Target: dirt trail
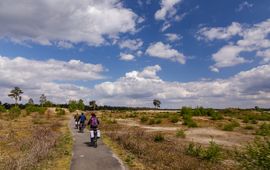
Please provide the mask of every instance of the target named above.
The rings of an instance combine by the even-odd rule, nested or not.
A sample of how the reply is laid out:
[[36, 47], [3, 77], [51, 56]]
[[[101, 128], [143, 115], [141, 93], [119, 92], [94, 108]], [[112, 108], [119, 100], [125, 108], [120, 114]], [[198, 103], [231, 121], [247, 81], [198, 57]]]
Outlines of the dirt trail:
[[73, 135], [74, 140], [71, 166], [71, 170], [90, 170], [88, 169], [95, 170], [124, 170], [128, 168], [124, 167], [122, 163], [101, 140], [98, 140], [98, 146], [99, 147], [95, 148], [89, 146], [89, 131], [85, 129], [85, 133], [78, 133], [78, 130], [74, 128], [74, 122], [72, 118], [71, 117], [70, 123], [69, 125]]

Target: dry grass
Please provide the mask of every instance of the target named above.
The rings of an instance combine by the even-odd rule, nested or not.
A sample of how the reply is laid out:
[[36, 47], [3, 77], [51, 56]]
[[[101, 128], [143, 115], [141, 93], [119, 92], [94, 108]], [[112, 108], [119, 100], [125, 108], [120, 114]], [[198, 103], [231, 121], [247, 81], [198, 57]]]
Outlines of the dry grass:
[[[63, 121], [63, 118], [58, 117], [53, 113], [51, 111], [47, 111], [45, 114], [33, 113], [28, 116], [19, 118], [15, 120], [9, 121], [4, 120], [0, 120], [0, 169], [6, 170], [10, 170], [33, 169], [53, 169], [53, 167], [66, 167], [61, 169], [69, 169], [69, 165], [71, 157], [71, 147], [69, 143], [73, 139], [65, 136], [71, 135], [67, 127], [66, 123], [67, 119]], [[69, 160], [64, 163], [59, 164], [59, 160]], [[63, 138], [65, 138], [64, 143]], [[50, 114], [49, 116], [46, 114]]]
[[147, 169], [165, 170], [178, 169], [229, 169], [231, 168], [221, 163], [213, 163], [187, 155], [185, 151], [188, 143], [179, 142], [176, 140], [172, 140], [165, 135], [164, 134], [165, 140], [163, 141], [155, 142], [155, 138], [157, 135], [157, 133], [150, 133], [138, 128], [130, 128], [122, 127], [116, 124], [114, 125], [104, 125], [103, 129], [106, 135], [108, 136], [125, 150], [133, 154], [138, 160], [144, 164]]

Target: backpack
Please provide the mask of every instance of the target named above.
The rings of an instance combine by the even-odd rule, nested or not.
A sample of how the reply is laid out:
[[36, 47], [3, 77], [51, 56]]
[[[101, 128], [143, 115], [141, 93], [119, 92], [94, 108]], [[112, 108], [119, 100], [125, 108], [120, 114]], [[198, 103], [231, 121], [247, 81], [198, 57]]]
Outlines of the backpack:
[[98, 125], [98, 121], [96, 117], [92, 117], [91, 120], [91, 126], [93, 127], [97, 127]]

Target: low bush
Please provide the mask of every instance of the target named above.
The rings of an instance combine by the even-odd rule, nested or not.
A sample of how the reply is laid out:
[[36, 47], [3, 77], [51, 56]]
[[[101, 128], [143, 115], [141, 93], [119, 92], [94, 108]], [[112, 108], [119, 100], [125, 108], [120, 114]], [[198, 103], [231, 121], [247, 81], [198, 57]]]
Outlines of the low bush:
[[0, 113], [5, 113], [6, 111], [5, 107], [2, 105], [0, 105]]
[[252, 169], [265, 170], [269, 170], [270, 168], [270, 139], [268, 138], [261, 139], [257, 138], [252, 142], [247, 145], [241, 150], [236, 150], [235, 153], [235, 158], [239, 163], [241, 167], [241, 168], [245, 169], [254, 170]]
[[149, 118], [148, 125], [152, 125], [155, 124], [155, 119], [151, 118], [150, 120]]
[[13, 106], [15, 107], [11, 107], [9, 111], [9, 115], [8, 113], [10, 119], [14, 119], [20, 116], [21, 113], [21, 109], [17, 106]]
[[270, 123], [266, 124], [268, 123], [263, 123], [260, 127], [256, 132], [257, 135], [266, 136], [270, 136]]
[[223, 130], [226, 131], [233, 131], [235, 128], [240, 126], [240, 125], [237, 121], [233, 120], [232, 121], [224, 125]]
[[180, 138], [185, 138], [186, 136], [185, 131], [181, 129], [182, 130], [178, 130], [176, 133], [176, 137], [178, 138], [182, 137]]
[[149, 119], [150, 118], [146, 116], [142, 116], [140, 119], [141, 122], [144, 123], [148, 121]]
[[189, 127], [198, 127], [197, 123], [192, 119], [192, 115], [188, 114], [184, 114], [183, 117], [183, 122], [184, 120], [183, 124], [188, 126]]
[[200, 145], [195, 145], [194, 143], [190, 143], [188, 146], [186, 150], [186, 154], [196, 157], [213, 162], [216, 162], [220, 160], [221, 158], [221, 149], [214, 141], [210, 141], [210, 145], [206, 148], [204, 148]]
[[162, 121], [160, 118], [156, 118], [155, 120], [155, 124], [159, 124], [163, 122]]
[[44, 114], [46, 110], [46, 108], [33, 105], [27, 105], [25, 109], [27, 114], [34, 113], [32, 112], [37, 112], [41, 114]]
[[211, 112], [210, 116], [212, 120], [219, 120], [223, 119], [223, 116], [218, 112], [212, 111], [214, 112]]
[[170, 122], [175, 123], [176, 123], [180, 120], [179, 119], [177, 115], [172, 115], [169, 117], [170, 121]]
[[154, 137], [154, 141], [157, 142], [162, 142], [166, 139], [164, 137], [160, 132], [158, 135], [157, 133]]
[[56, 108], [56, 114], [57, 116], [61, 116], [65, 115], [65, 110], [60, 108]]

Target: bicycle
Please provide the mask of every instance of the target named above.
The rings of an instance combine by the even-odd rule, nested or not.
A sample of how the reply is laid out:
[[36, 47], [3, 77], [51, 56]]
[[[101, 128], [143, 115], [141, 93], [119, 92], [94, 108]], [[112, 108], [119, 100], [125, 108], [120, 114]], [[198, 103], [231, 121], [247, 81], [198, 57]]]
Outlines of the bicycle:
[[96, 149], [97, 147], [97, 141], [100, 136], [100, 131], [96, 128], [92, 129], [90, 131], [90, 140], [92, 141], [90, 141], [93, 147], [94, 146]]
[[79, 132], [83, 133], [84, 131], [84, 122], [80, 122], [79, 127]]

